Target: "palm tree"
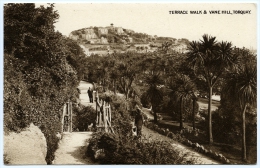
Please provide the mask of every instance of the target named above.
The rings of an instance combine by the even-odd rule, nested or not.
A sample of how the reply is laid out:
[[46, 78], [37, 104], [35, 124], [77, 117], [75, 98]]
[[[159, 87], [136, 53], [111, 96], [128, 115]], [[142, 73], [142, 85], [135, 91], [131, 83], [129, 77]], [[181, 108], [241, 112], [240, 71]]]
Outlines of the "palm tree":
[[235, 61], [235, 58], [232, 52], [232, 44], [229, 42], [225, 42], [217, 43], [216, 38], [208, 35], [202, 35], [203, 39], [198, 42], [194, 41], [190, 43], [187, 61], [192, 67], [196, 76], [202, 76], [206, 83], [207, 82], [209, 99], [208, 104], [208, 121], [209, 133], [208, 131], [209, 144], [213, 143], [212, 128], [212, 118], [211, 114], [212, 96], [212, 90], [214, 86], [219, 79], [225, 71], [233, 65]]
[[246, 119], [245, 120], [245, 115], [247, 108], [247, 107], [256, 105], [257, 95], [257, 70], [256, 65], [257, 64], [248, 62], [243, 66], [239, 68], [238, 68], [236, 72], [232, 74], [227, 83], [224, 89], [224, 92], [229, 93], [230, 96], [233, 96], [234, 99], [238, 101], [240, 108], [241, 112], [242, 124], [242, 159], [245, 160], [247, 159], [246, 152], [246, 127], [245, 123]]
[[163, 98], [163, 96], [162, 91], [158, 88], [158, 84], [159, 85], [163, 83], [163, 79], [162, 81], [160, 74], [155, 74], [151, 76], [149, 76], [146, 78], [146, 82], [149, 86], [148, 90], [144, 93], [147, 99], [150, 100], [154, 114], [154, 122], [157, 123], [157, 110], [158, 106], [161, 102]]
[[178, 75], [173, 79], [172, 79], [169, 85], [170, 92], [170, 96], [173, 101], [175, 99], [179, 104], [180, 122], [180, 129], [184, 128], [183, 127], [183, 105], [185, 102], [190, 100], [194, 98], [194, 93], [196, 88], [194, 84], [188, 76], [184, 75]]

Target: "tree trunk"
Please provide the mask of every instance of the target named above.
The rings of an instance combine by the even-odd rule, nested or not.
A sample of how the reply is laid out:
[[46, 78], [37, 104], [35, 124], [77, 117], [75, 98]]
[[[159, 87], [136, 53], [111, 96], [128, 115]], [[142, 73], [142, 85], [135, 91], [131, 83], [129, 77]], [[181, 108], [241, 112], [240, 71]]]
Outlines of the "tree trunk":
[[157, 123], [157, 115], [156, 111], [152, 111], [154, 112], [154, 123]]
[[196, 102], [196, 98], [193, 98], [193, 109], [192, 113], [193, 123], [193, 130], [195, 130], [195, 108]]
[[126, 98], [127, 101], [129, 98], [129, 89], [126, 89], [126, 94], [125, 92]]
[[180, 130], [183, 129], [183, 114], [182, 109], [183, 99], [181, 96], [180, 103]]
[[157, 121], [157, 113], [155, 107], [156, 107], [152, 102], [152, 106], [151, 110], [153, 110], [154, 116], [154, 123], [157, 123], [158, 119]]
[[212, 117], [211, 112], [212, 98], [212, 86], [209, 86], [209, 96], [208, 111], [208, 127], [209, 125], [208, 130], [209, 145], [210, 144], [214, 143], [213, 142], [212, 129]]
[[246, 104], [242, 113], [242, 158], [245, 162], [247, 158], [246, 153], [246, 131], [245, 118], [245, 114], [247, 106], [247, 104]]

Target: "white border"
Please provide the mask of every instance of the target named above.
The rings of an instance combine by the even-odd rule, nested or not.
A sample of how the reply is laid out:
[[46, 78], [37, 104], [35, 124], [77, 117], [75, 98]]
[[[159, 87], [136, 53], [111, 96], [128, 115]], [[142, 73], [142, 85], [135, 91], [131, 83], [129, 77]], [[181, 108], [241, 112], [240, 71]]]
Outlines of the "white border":
[[[260, 53], [259, 48], [260, 50], [259, 37], [259, 32], [260, 28], [259, 27], [260, 13], [258, 8], [259, 8], [260, 1], [256, 0], [248, 0], [250, 1], [242, 0], [222, 0], [218, 1], [214, 0], [181, 0], [183, 1], [178, 0], [174, 1], [168, 0], [161, 0], [163, 1], [155, 0], [137, 0], [139, 1], [133, 0], [134, 1], [126, 0], [122, 1], [118, 0], [111, 0], [107, 1], [101, 0], [92, 1], [88, 0], [78, 0], [74, 1], [70, 0], [55, 0], [51, 1], [47, 0], [41, 0], [37, 1], [29, 0], [24, 1], [14, 0], [9, 1], [7, 0], [0, 0], [1, 8], [1, 25], [0, 30], [3, 32], [3, 5], [6, 3], [24, 3], [28, 2], [35, 3], [66, 3], [70, 2], [71, 3], [104, 3], [256, 3], [257, 5], [257, 55], [259, 55]], [[201, 167], [201, 166], [205, 167], [212, 166], [217, 167], [221, 166], [227, 167], [225, 166], [232, 167], [244, 167], [242, 168], [248, 167], [252, 168], [253, 167], [260, 167], [259, 158], [260, 153], [259, 152], [259, 143], [258, 144], [257, 147], [257, 159], [258, 163], [255, 165], [200, 165], [167, 165], [163, 167], [173, 166], [176, 167], [182, 166], [180, 167], [191, 167], [189, 166], [196, 167]], [[0, 148], [3, 149], [3, 94], [3, 89], [1, 89], [0, 92], [1, 97], [0, 98], [0, 138]], [[0, 63], [1, 67], [0, 72], [0, 76], [2, 80], [3, 81], [3, 46], [3, 34], [2, 32], [0, 36], [2, 40], [1, 46], [0, 51], [1, 49], [1, 56]], [[0, 150], [0, 167], [6, 167], [3, 163], [3, 150]], [[66, 166], [78, 167], [80, 165], [62, 165], [57, 167], [68, 167]], [[259, 129], [259, 125], [257, 128], [257, 134], [258, 142], [259, 142], [259, 133], [260, 133]], [[133, 167], [138, 166], [140, 165], [124, 165], [124, 167]], [[55, 165], [48, 165], [46, 166], [38, 166], [41, 167], [52, 167]], [[106, 165], [106, 167], [109, 167], [116, 166], [118, 165]], [[0, 88], [3, 88], [3, 82], [0, 83]], [[157, 165], [149, 165], [147, 166], [142, 166], [144, 167], [157, 166]], [[8, 168], [17, 167], [21, 167], [19, 166], [8, 166]], [[25, 167], [35, 167], [35, 165], [29, 166], [22, 166]], [[259, 120], [259, 116], [256, 123], [260, 123]], [[87, 165], [89, 167], [94, 167], [94, 165]], [[257, 64], [259, 68], [259, 63], [257, 63]], [[259, 101], [256, 102], [259, 104]], [[98, 165], [101, 166], [105, 166], [103, 165]]]

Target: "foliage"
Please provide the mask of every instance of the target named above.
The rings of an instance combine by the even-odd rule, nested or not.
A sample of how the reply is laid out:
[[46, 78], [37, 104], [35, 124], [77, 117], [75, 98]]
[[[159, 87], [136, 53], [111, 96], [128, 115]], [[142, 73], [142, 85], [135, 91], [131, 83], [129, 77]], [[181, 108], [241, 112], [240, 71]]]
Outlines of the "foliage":
[[[180, 120], [179, 118], [180, 124], [180, 129], [184, 128], [183, 127], [183, 112], [185, 108], [184, 109], [185, 105], [189, 103], [186, 103], [190, 101], [194, 98], [196, 98], [195, 93], [196, 88], [194, 84], [188, 76], [184, 75], [178, 75], [173, 79], [172, 79], [169, 85], [170, 93], [169, 92], [170, 97], [174, 102], [178, 104], [177, 108], [176, 108], [179, 112]], [[185, 102], [186, 104], [184, 104]]]
[[75, 44], [71, 45], [70, 41], [65, 38], [59, 33], [54, 30], [54, 24], [59, 17], [58, 13], [54, 10], [54, 5], [51, 4], [45, 8], [43, 6], [36, 8], [34, 4], [17, 4], [5, 4], [4, 9], [4, 69], [4, 125], [5, 131], [14, 131], [18, 132], [22, 129], [26, 127], [32, 122], [40, 128], [46, 137], [47, 145], [47, 153], [46, 160], [49, 165], [54, 158], [54, 153], [57, 148], [58, 140], [56, 133], [61, 131], [61, 121], [63, 105], [68, 99], [75, 100], [73, 97], [77, 96], [76, 88], [79, 83], [80, 75], [76, 70], [82, 70], [79, 65], [76, 58], [78, 53], [71, 48], [74, 47], [78, 48]]
[[73, 113], [77, 115], [74, 117], [73, 118], [74, 127], [73, 130], [86, 131], [88, 130], [88, 125], [93, 124], [93, 127], [95, 127], [96, 117], [96, 112], [93, 108], [92, 106], [83, 106], [83, 108], [78, 108], [74, 107], [73, 109]]
[[159, 73], [154, 75], [150, 76], [146, 78], [146, 82], [149, 86], [148, 90], [144, 93], [146, 98], [147, 99], [151, 102], [152, 106], [152, 109], [154, 113], [154, 121], [156, 124], [157, 120], [157, 110], [163, 98], [163, 94], [161, 90], [158, 86], [163, 83], [162, 79]]
[[256, 65], [253, 61], [249, 61], [244, 64], [244, 66], [241, 66], [237, 68], [235, 72], [231, 74], [229, 80], [228, 80], [224, 89], [229, 95], [229, 97], [234, 99], [237, 103], [239, 105], [241, 118], [242, 118], [242, 145], [243, 159], [245, 160], [247, 159], [246, 152], [246, 110], [247, 112], [249, 106], [256, 107], [257, 89], [257, 70]]
[[126, 138], [120, 139], [115, 135], [104, 133], [106, 134], [95, 136], [95, 141], [91, 140], [88, 149], [88, 154], [94, 154], [93, 149], [97, 150], [98, 149], [103, 149], [105, 154], [104, 158], [99, 159], [100, 164], [191, 164], [194, 162], [191, 160], [186, 160], [183, 155], [182, 155], [173, 148], [169, 147], [171, 144], [167, 142], [163, 141], [151, 141], [147, 139], [138, 140], [131, 136], [126, 136]]
[[208, 119], [209, 125], [208, 129], [209, 143], [213, 143], [212, 128], [211, 103], [212, 105], [212, 89], [216, 83], [225, 72], [232, 68], [235, 63], [237, 63], [237, 55], [233, 54], [232, 46], [232, 42], [217, 42], [215, 37], [210, 36], [206, 34], [202, 36], [203, 39], [199, 41], [195, 41], [191, 42], [188, 50], [190, 51], [186, 54], [188, 55], [187, 62], [193, 69], [196, 76], [201, 78], [207, 85], [209, 98], [208, 109]]
[[111, 94], [102, 97], [110, 97], [111, 103], [111, 107], [113, 112], [111, 117], [113, 118], [112, 123], [115, 133], [115, 134], [100, 132], [94, 133], [92, 138], [89, 140], [89, 144], [88, 148], [86, 152], [89, 156], [93, 157], [99, 149], [103, 149], [105, 156], [97, 159], [102, 164], [192, 164], [192, 161], [188, 160], [184, 160], [184, 156], [180, 155], [179, 152], [175, 151], [173, 148], [169, 148], [170, 144], [166, 142], [156, 141], [151, 141], [147, 139], [143, 138], [139, 140], [132, 135], [132, 127], [131, 123], [132, 119], [130, 115], [130, 112], [126, 110], [126, 106], [125, 99], [121, 97]]
[[[176, 96], [170, 97], [167, 90], [171, 79], [181, 74], [188, 77], [197, 88], [191, 91], [196, 91], [184, 100], [182, 104], [183, 120], [189, 122], [193, 120], [193, 103], [195, 99], [195, 118], [198, 113], [198, 105], [195, 94], [196, 92], [200, 95], [209, 95], [209, 84], [206, 79], [211, 79], [211, 93], [223, 94], [223, 87], [229, 78], [228, 74], [238, 69], [235, 65], [241, 65], [245, 62], [252, 60], [256, 61], [252, 55], [245, 49], [240, 49], [232, 47], [231, 43], [225, 42], [218, 42], [215, 37], [204, 35], [201, 41], [190, 43], [189, 49], [189, 53], [180, 53], [170, 50], [171, 46], [171, 40], [167, 40], [155, 53], [139, 53], [135, 52], [129, 53], [115, 53], [108, 56], [102, 56], [88, 57], [88, 63], [93, 69], [86, 75], [92, 80], [97, 82], [100, 88], [105, 87], [117, 94], [123, 93], [129, 96], [129, 101], [140, 98], [143, 106], [151, 108], [151, 101], [145, 94], [153, 83], [145, 79], [159, 73], [163, 80], [160, 84], [156, 84], [156, 88], [162, 92], [162, 97], [157, 103], [156, 107], [156, 112], [168, 112], [170, 111], [174, 120], [180, 120], [179, 110], [180, 108], [180, 101], [177, 101]], [[229, 111], [234, 111], [236, 106], [231, 106], [221, 112], [226, 113], [230, 113], [230, 116], [221, 114], [218, 116], [214, 113], [212, 124], [213, 135], [216, 136], [216, 141], [224, 141], [228, 138], [218, 138], [217, 136], [231, 138], [226, 140], [229, 144], [235, 141], [239, 142], [239, 140], [235, 140], [235, 134], [239, 132], [237, 126], [237, 114]], [[131, 85], [128, 89], [129, 95], [125, 88], [128, 86], [126, 81], [125, 85], [121, 85], [120, 82], [126, 73], [130, 69], [134, 75]], [[123, 102], [123, 106], [116, 102], [115, 106], [121, 107], [120, 114], [127, 114], [123, 112], [126, 109], [131, 110], [130, 103]], [[208, 130], [209, 124], [203, 126], [202, 130]], [[208, 118], [211, 114], [202, 116], [207, 119], [206, 121], [210, 122]], [[229, 120], [234, 123], [224, 126], [228, 120]], [[247, 130], [251, 130], [253, 135], [254, 125]], [[97, 66], [101, 70], [99, 71], [95, 70]], [[174, 80], [173, 85], [178, 84]], [[221, 101], [221, 105], [226, 102]], [[232, 130], [236, 131], [232, 134]], [[178, 87], [173, 90], [178, 90]], [[218, 127], [222, 129], [217, 130]], [[183, 39], [183, 41], [189, 42]]]

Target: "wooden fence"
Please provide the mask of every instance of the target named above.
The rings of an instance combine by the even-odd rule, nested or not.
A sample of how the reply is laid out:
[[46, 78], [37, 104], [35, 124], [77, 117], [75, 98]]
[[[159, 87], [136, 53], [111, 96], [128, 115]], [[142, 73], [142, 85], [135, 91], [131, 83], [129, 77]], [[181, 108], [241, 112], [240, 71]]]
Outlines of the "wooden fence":
[[97, 130], [100, 131], [110, 132], [114, 133], [114, 131], [111, 122], [111, 107], [109, 103], [101, 99], [99, 99], [98, 93], [97, 91], [95, 96], [96, 106], [96, 115], [97, 113], [96, 122]]
[[[99, 98], [98, 91], [94, 92], [96, 105], [96, 122], [97, 130], [100, 131], [110, 132], [114, 133], [114, 131], [111, 122], [111, 107], [109, 103]], [[73, 131], [72, 124], [72, 115], [73, 117], [72, 110], [72, 102], [68, 101], [70, 102], [65, 103], [63, 110], [61, 121], [62, 125], [61, 126], [61, 131], [64, 132], [71, 132]]]
[[72, 102], [68, 101], [70, 102], [65, 103], [64, 107], [63, 108], [62, 120], [61, 123], [62, 121], [61, 131], [64, 132], [72, 132]]

